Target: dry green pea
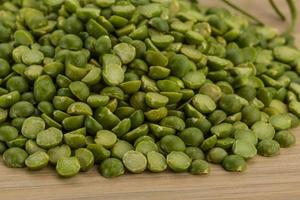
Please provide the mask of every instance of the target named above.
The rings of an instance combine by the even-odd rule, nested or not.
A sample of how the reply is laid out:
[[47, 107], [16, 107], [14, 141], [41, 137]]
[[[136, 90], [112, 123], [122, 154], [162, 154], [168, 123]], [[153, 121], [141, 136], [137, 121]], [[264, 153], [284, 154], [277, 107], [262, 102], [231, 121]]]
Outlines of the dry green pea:
[[34, 50], [30, 50], [24, 51], [24, 53], [22, 55], [22, 62], [27, 65], [40, 64], [41, 64], [44, 58], [44, 54], [40, 51], [36, 50], [32, 49]]
[[196, 68], [195, 64], [191, 61], [185, 56], [180, 54], [175, 54], [177, 55], [172, 56], [169, 61], [169, 66], [171, 70], [171, 74], [177, 77], [184, 77], [187, 73], [191, 71], [195, 71], [196, 69]]
[[8, 116], [8, 111], [1, 108], [0, 109], [0, 123], [1, 123], [5, 122]]
[[201, 159], [205, 159], [205, 156], [203, 151], [198, 147], [186, 147], [185, 153], [193, 160]]
[[101, 79], [101, 69], [97, 67], [93, 67], [81, 80], [83, 82], [87, 84], [88, 85], [94, 85], [98, 83]]
[[242, 107], [241, 103], [240, 102], [236, 97], [236, 96], [232, 94], [228, 94], [223, 96], [222, 96], [219, 101], [219, 107], [228, 114], [233, 114], [241, 111]]
[[37, 145], [36, 141], [34, 140], [29, 139], [29, 140], [26, 141], [25, 145], [25, 149], [28, 154], [32, 154], [36, 152], [41, 151], [45, 152], [47, 151]]
[[106, 158], [101, 164], [99, 168], [99, 170], [102, 176], [107, 177], [105, 178], [110, 178], [120, 176], [124, 174], [125, 172], [124, 166], [121, 160], [120, 160], [116, 158]]
[[271, 116], [269, 120], [272, 125], [275, 129], [276, 130], [283, 130], [291, 128], [291, 121], [292, 123], [290, 116], [287, 114], [277, 114], [279, 115], [275, 115]]
[[239, 155], [246, 159], [248, 159], [252, 158], [257, 154], [257, 150], [254, 144], [251, 143], [245, 140], [239, 140], [239, 139], [235, 141], [232, 147], [232, 151], [235, 155]]
[[167, 117], [168, 113], [168, 109], [165, 107], [160, 107], [162, 108], [152, 109], [150, 110], [144, 113], [144, 114], [148, 121], [158, 121], [163, 119]]
[[111, 87], [105, 87], [105, 88], [101, 90], [100, 95], [109, 96], [111, 98], [115, 98], [119, 100], [124, 100], [125, 96], [124, 92], [123, 91], [123, 90], [118, 87], [113, 86]]
[[95, 119], [106, 129], [110, 129], [117, 125], [120, 121], [120, 119], [115, 115], [109, 109], [105, 107], [100, 107], [95, 111], [94, 115]]
[[201, 87], [205, 82], [206, 79], [204, 74], [202, 73], [204, 72], [198, 71], [194, 71], [186, 73], [182, 79], [183, 80], [186, 87], [192, 89], [197, 89]]
[[167, 67], [156, 66], [152, 66], [149, 68], [149, 72], [148, 74], [150, 78], [158, 80], [161, 79], [163, 79], [169, 76], [170, 72], [170, 69], [166, 68]]
[[57, 161], [62, 158], [66, 157], [70, 157], [71, 155], [71, 148], [67, 145], [64, 144], [64, 145], [54, 147], [49, 149], [47, 153], [48, 153], [49, 157], [49, 159], [50, 163], [56, 165]]
[[300, 57], [300, 53], [297, 50], [287, 46], [278, 46], [273, 49], [273, 54], [276, 59], [285, 63], [290, 63], [294, 61], [295, 59]]
[[296, 143], [296, 139], [295, 136], [291, 132], [287, 130], [285, 130], [277, 132], [274, 138], [280, 145], [280, 147], [285, 148], [287, 148], [295, 144]]
[[64, 157], [60, 159], [57, 162], [56, 166], [56, 170], [59, 175], [63, 177], [68, 177], [75, 176], [80, 170], [80, 164], [79, 160], [75, 157]]
[[9, 117], [12, 118], [23, 117], [27, 117], [31, 116], [34, 112], [35, 110], [34, 106], [30, 102], [24, 101], [20, 101], [11, 106], [11, 107], [9, 111]]
[[167, 104], [169, 100], [168, 97], [162, 95], [158, 93], [151, 92], [147, 92], [149, 93], [146, 93], [145, 97], [145, 101], [148, 106], [152, 108], [158, 108], [163, 107]]
[[46, 125], [43, 119], [39, 117], [35, 117], [33, 116], [28, 118], [23, 122], [23, 123], [22, 127], [21, 132], [23, 136], [30, 139], [34, 139], [36, 138], [38, 133], [44, 130]]
[[160, 52], [152, 51], [150, 50], [145, 53], [145, 58], [148, 64], [152, 66], [160, 66], [165, 67], [168, 63], [168, 59], [165, 55]]
[[81, 50], [83, 45], [83, 43], [81, 39], [81, 38], [76, 35], [72, 34], [67, 34], [65, 35], [61, 38], [59, 42], [59, 46], [63, 49], [76, 50]]
[[127, 133], [127, 131], [128, 133], [131, 127], [132, 127], [131, 124], [131, 120], [128, 118], [126, 118], [122, 120], [114, 127], [113, 126], [112, 132], [114, 132], [115, 133], [117, 137], [121, 137]]
[[98, 107], [107, 105], [109, 101], [109, 97], [107, 96], [95, 94], [90, 95], [87, 99], [87, 103], [93, 108], [97, 108]]
[[205, 160], [199, 159], [195, 159], [197, 160], [193, 160], [189, 169], [189, 172], [194, 175], [198, 175], [209, 174], [210, 170], [209, 164]]
[[173, 151], [167, 155], [167, 163], [170, 168], [175, 172], [182, 172], [188, 170], [188, 169], [190, 166], [192, 161], [191, 160], [184, 152], [178, 151]]
[[275, 135], [275, 131], [274, 127], [270, 124], [265, 122], [259, 121], [255, 123], [251, 126], [251, 128], [259, 140], [273, 139], [274, 135]]
[[227, 153], [223, 148], [217, 147], [213, 147], [215, 148], [210, 149], [207, 154], [206, 157], [207, 161], [213, 163], [217, 164], [221, 163], [228, 154]]
[[155, 151], [151, 151], [147, 153], [147, 168], [152, 172], [161, 172], [165, 171], [167, 167], [167, 163], [165, 158], [162, 154]]
[[27, 152], [22, 149], [18, 147], [13, 147], [6, 150], [3, 155], [3, 160], [5, 164], [9, 167], [14, 168], [20, 168], [25, 166], [25, 161], [28, 156]]
[[217, 136], [215, 135], [212, 136], [207, 138], [202, 142], [201, 146], [200, 146], [203, 151], [206, 151], [212, 148], [216, 145], [217, 141]]
[[242, 172], [242, 171], [246, 170], [247, 166], [246, 162], [245, 162], [244, 158], [238, 155], [229, 155], [225, 157], [222, 163], [223, 168], [228, 171], [238, 172]]
[[47, 101], [43, 101], [39, 103], [37, 107], [40, 112], [41, 110], [41, 112], [46, 114], [50, 116], [51, 116], [54, 110], [54, 108], [52, 104], [53, 103], [51, 103]]
[[169, 80], [165, 79], [163, 80], [159, 80], [156, 82], [157, 86], [158, 87], [160, 91], [165, 92], [178, 92], [180, 91], [180, 87], [178, 83], [172, 80]]
[[300, 117], [300, 102], [296, 101], [298, 100], [292, 100], [294, 101], [290, 101], [288, 105], [288, 107], [289, 111], [296, 115], [298, 117]]
[[43, 168], [47, 166], [49, 161], [49, 157], [47, 153], [42, 151], [39, 151], [34, 153], [30, 155], [29, 155], [25, 161], [25, 165], [31, 170], [38, 170]]
[[10, 72], [11, 68], [8, 62], [5, 60], [1, 58], [0, 59], [0, 67], [1, 65], [0, 70], [0, 78], [3, 78], [7, 76]]
[[81, 102], [75, 102], [73, 103], [68, 107], [67, 112], [68, 114], [73, 115], [86, 115], [90, 116], [93, 115], [93, 111], [92, 110], [89, 106], [88, 104]]
[[0, 141], [7, 142], [8, 142], [17, 138], [18, 136], [18, 129], [15, 128], [15, 127], [8, 125], [3, 125], [1, 126], [0, 127]]
[[200, 145], [203, 142], [204, 138], [203, 134], [201, 130], [195, 127], [189, 127], [180, 132], [178, 135], [184, 142], [187, 146], [192, 146], [196, 147]]
[[122, 68], [122, 64], [120, 59], [118, 56], [111, 54], [104, 54], [102, 57], [103, 68], [102, 72], [102, 76], [106, 84], [113, 86], [118, 85], [124, 81], [124, 72]]
[[261, 113], [255, 106], [249, 105], [250, 106], [245, 106], [242, 111], [242, 120], [249, 126], [250, 126], [256, 122], [261, 120]]
[[153, 123], [149, 124], [149, 126], [151, 133], [152, 133], [158, 138], [160, 138], [167, 135], [174, 135], [176, 132], [176, 130], [172, 128], [158, 125], [156, 124], [151, 124]]
[[0, 98], [0, 107], [3, 108], [8, 108], [19, 101], [20, 99], [20, 93], [17, 91], [12, 91], [12, 92], [5, 94], [1, 95]]
[[132, 81], [127, 81], [120, 84], [121, 89], [126, 93], [128, 94], [132, 94], [138, 92], [142, 84], [143, 83], [139, 80], [134, 80]]
[[102, 36], [100, 36], [96, 41], [95, 45], [95, 49], [96, 53], [98, 53], [100, 55], [107, 53], [109, 53], [109, 51], [110, 51], [112, 47], [112, 43], [110, 38], [108, 37], [110, 36], [104, 35]]
[[275, 156], [279, 154], [280, 152], [280, 145], [277, 141], [268, 139], [267, 140], [263, 140], [258, 143], [257, 148], [257, 153], [260, 155], [268, 157]]
[[117, 141], [117, 137], [113, 132], [106, 130], [99, 130], [96, 135], [95, 139], [95, 143], [97, 144], [101, 144], [104, 147], [109, 149], [112, 148]]
[[225, 120], [227, 119], [225, 118], [229, 119], [227, 118], [231, 116], [229, 116], [227, 117], [226, 113], [222, 110], [216, 110], [214, 111], [209, 115], [208, 119], [212, 124], [216, 125], [221, 123]]
[[186, 126], [184, 121], [180, 118], [176, 116], [168, 116], [166, 117], [165, 117], [161, 120], [160, 125], [163, 126], [164, 126], [175, 129], [176, 130], [180, 131], [184, 130], [185, 126]]
[[156, 152], [158, 151], [158, 147], [157, 146], [154, 142], [155, 141], [144, 140], [142, 141], [141, 141], [135, 145], [135, 150], [144, 154], [145, 155], [147, 155], [148, 152], [156, 151]]
[[37, 102], [46, 101], [52, 101], [52, 100], [55, 95], [56, 91], [56, 87], [53, 82], [50, 76], [46, 75], [42, 75], [37, 78], [34, 83], [34, 87], [33, 90], [35, 99]]
[[124, 139], [128, 141], [132, 141], [136, 139], [141, 136], [147, 135], [149, 131], [149, 127], [148, 124], [144, 124], [140, 126], [139, 126], [136, 128], [127, 133], [123, 136]]
[[80, 81], [74, 81], [76, 82], [72, 82], [69, 86], [70, 89], [73, 95], [77, 97], [78, 99], [82, 101], [87, 101], [85, 100], [89, 97], [90, 93], [89, 87], [84, 83]]
[[1, 155], [6, 151], [7, 147], [5, 143], [4, 142], [0, 142], [0, 153]]
[[67, 96], [54, 96], [53, 100], [52, 102], [56, 110], [57, 109], [63, 111], [67, 111], [67, 110], [71, 104], [73, 104], [75, 101], [71, 98]]
[[123, 155], [123, 156], [122, 160], [124, 165], [130, 172], [135, 173], [140, 173], [144, 171], [146, 169], [147, 165], [147, 160], [145, 156], [141, 153], [136, 151], [131, 150], [127, 152]]
[[233, 125], [228, 123], [221, 123], [221, 124], [213, 126], [210, 130], [211, 130], [212, 134], [216, 135], [219, 138], [224, 138], [229, 137], [233, 134], [234, 130]]
[[124, 140], [118, 140], [114, 145], [112, 149], [111, 148], [112, 156], [117, 158], [122, 159], [125, 153], [131, 150], [134, 150], [134, 147], [128, 142]]
[[84, 123], [84, 127], [86, 127], [87, 134], [88, 133], [92, 135], [95, 135], [97, 131], [101, 130], [103, 129], [102, 125], [98, 122], [91, 116], [87, 116], [85, 119]]
[[80, 115], [76, 116], [72, 116], [65, 118], [62, 122], [63, 127], [68, 131], [72, 131], [78, 129], [82, 127], [84, 123], [84, 117], [83, 115]]
[[80, 166], [80, 171], [87, 171], [94, 166], [94, 156], [93, 154], [89, 149], [85, 148], [80, 148], [75, 151], [75, 157], [79, 160]]
[[89, 144], [88, 146], [87, 144], [87, 149], [88, 149], [93, 153], [95, 161], [95, 163], [99, 163], [105, 159], [110, 157], [111, 156], [111, 152], [103, 147], [101, 144]]
[[127, 64], [131, 62], [135, 57], [136, 55], [136, 51], [135, 47], [130, 44], [126, 43], [119, 43], [113, 47], [113, 51], [121, 60], [123, 64]]
[[40, 65], [32, 65], [30, 66], [29, 66], [26, 68], [25, 69], [23, 73], [24, 73], [24, 76], [30, 80], [34, 80], [38, 78], [38, 77], [42, 75], [43, 71], [43, 67]]
[[21, 135], [18, 136], [18, 137], [8, 142], [6, 142], [6, 145], [11, 148], [12, 147], [17, 147], [24, 148], [25, 144], [27, 140], [27, 138], [26, 138]]
[[252, 144], [255, 145], [257, 144], [259, 138], [258, 138], [256, 133], [255, 132], [250, 130], [248, 128], [246, 129], [235, 129], [234, 136], [235, 139], [238, 140], [242, 140], [247, 141], [247, 142]]
[[[10, 91], [17, 91], [21, 93], [23, 93], [27, 91], [28, 91], [29, 87], [28, 82], [24, 77], [20, 76], [13, 76], [7, 80], [6, 84], [6, 88]], [[28, 68], [27, 66], [26, 70]]]
[[160, 148], [166, 152], [169, 153], [173, 151], [184, 151], [186, 147], [185, 144], [182, 139], [177, 136], [173, 135], [165, 135], [160, 141]]
[[37, 144], [43, 148], [50, 149], [48, 148], [54, 147], [58, 145], [62, 142], [63, 136], [62, 132], [58, 129], [53, 127], [51, 127], [38, 133], [36, 139]]
[[[86, 146], [86, 143], [85, 136], [77, 133], [71, 132], [67, 133], [66, 132], [63, 136], [63, 139], [64, 143], [73, 149], [76, 149], [81, 148]], [[80, 128], [79, 130], [81, 130]]]

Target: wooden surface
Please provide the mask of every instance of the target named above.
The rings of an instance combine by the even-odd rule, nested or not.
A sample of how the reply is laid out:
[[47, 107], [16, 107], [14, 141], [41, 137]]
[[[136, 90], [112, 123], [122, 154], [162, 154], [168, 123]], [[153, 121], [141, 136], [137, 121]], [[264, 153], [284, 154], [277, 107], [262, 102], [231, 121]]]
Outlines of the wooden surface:
[[[14, 169], [6, 168], [1, 161], [0, 166], [0, 200], [72, 200], [93, 200], [97, 199], [114, 200], [182, 200], [197, 199], [216, 200], [214, 199], [231, 200], [235, 199], [244, 200], [254, 199], [257, 200], [296, 200], [300, 199], [300, 142], [299, 144], [289, 149], [282, 149], [281, 155], [273, 158], [265, 158], [257, 156], [248, 163], [248, 170], [244, 173], [228, 173], [218, 166], [212, 166], [212, 171], [210, 175], [206, 176], [194, 176], [186, 173], [180, 174], [173, 173], [128, 175], [113, 179], [106, 179], [100, 176], [95, 168], [87, 173], [82, 173], [75, 177], [70, 179], [59, 179], [53, 169], [45, 169], [38, 172], [33, 172], [23, 169]], [[264, 19], [267, 24], [272, 24], [282, 29], [284, 25], [278, 22], [273, 12], [267, 7], [266, 0], [241, 0], [236, 2], [243, 4], [252, 12]], [[293, 130], [299, 142], [300, 140], [300, 128]], [[202, 1], [203, 3], [209, 5], [216, 4], [218, 0]], [[300, 41], [300, 28], [298, 25], [297, 36]], [[278, 3], [283, 3], [283, 0], [279, 0]]]

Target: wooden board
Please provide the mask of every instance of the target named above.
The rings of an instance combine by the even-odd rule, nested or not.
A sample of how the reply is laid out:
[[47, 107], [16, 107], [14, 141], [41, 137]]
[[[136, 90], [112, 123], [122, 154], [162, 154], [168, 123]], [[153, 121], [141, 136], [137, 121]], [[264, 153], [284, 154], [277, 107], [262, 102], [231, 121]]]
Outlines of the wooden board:
[[[113, 179], [106, 179], [100, 176], [95, 168], [87, 173], [82, 173], [75, 177], [70, 179], [59, 179], [53, 169], [48, 168], [38, 172], [33, 172], [23, 169], [14, 169], [6, 168], [0, 161], [0, 200], [72, 200], [93, 200], [97, 199], [114, 200], [182, 200], [193, 199], [197, 200], [201, 199], [212, 200], [218, 199], [227, 200], [237, 199], [274, 200], [296, 200], [300, 199], [300, 142], [299, 144], [289, 149], [282, 149], [281, 155], [273, 158], [264, 158], [258, 156], [250, 161], [248, 165], [248, 170], [244, 173], [228, 173], [218, 166], [212, 166], [212, 170], [211, 175], [205, 176], [194, 176], [186, 173], [180, 174], [171, 173], [153, 174], [147, 173], [136, 175], [127, 175]], [[236, 2], [244, 5], [250, 11], [263, 19], [268, 24], [272, 24], [280, 28], [285, 26], [278, 22], [274, 14], [267, 6], [267, 1], [257, 0], [241, 0]], [[202, 0], [203, 3], [207, 5], [217, 4], [217, 0]], [[293, 130], [299, 142], [300, 140], [300, 128]], [[300, 38], [300, 28], [299, 25], [296, 33], [299, 42]], [[283, 4], [283, 0], [278, 0], [282, 8], [286, 8]]]

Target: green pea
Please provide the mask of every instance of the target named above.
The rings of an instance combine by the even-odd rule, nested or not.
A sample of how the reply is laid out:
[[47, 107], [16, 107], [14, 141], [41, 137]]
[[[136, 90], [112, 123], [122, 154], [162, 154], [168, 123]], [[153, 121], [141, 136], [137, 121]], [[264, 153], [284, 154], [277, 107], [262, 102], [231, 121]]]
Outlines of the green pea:
[[277, 132], [274, 138], [280, 145], [280, 147], [285, 148], [289, 147], [295, 144], [296, 140], [294, 135], [289, 131], [287, 130], [283, 130], [285, 131], [281, 131]]
[[136, 51], [134, 47], [131, 45], [127, 43], [120, 43], [113, 47], [113, 52], [120, 58], [122, 63], [124, 64], [128, 64], [129, 63], [134, 59], [136, 55]]
[[167, 167], [167, 163], [165, 158], [162, 154], [155, 151], [151, 151], [147, 153], [147, 168], [152, 172], [161, 172], [165, 171]]
[[292, 123], [291, 119], [288, 114], [278, 114], [280, 115], [275, 115], [270, 117], [270, 120], [269, 120], [273, 127], [277, 130], [283, 130], [291, 128], [291, 121]]
[[234, 144], [233, 145], [232, 150], [234, 154], [239, 155], [246, 159], [249, 159], [254, 157], [257, 153], [257, 151], [254, 145], [253, 144], [248, 142], [244, 140], [236, 140]]
[[127, 152], [126, 152], [123, 157], [122, 160], [124, 165], [130, 172], [135, 173], [140, 173], [144, 171], [146, 169], [147, 165], [147, 160], [145, 156], [141, 153], [136, 151], [131, 150]]
[[45, 123], [43, 119], [38, 117], [28, 117], [23, 123], [21, 131], [23, 136], [30, 139], [35, 139], [37, 136], [37, 134], [45, 129]]
[[75, 175], [79, 172], [80, 168], [80, 164], [79, 160], [75, 157], [65, 157], [58, 160], [56, 166], [56, 170], [59, 175], [63, 177], [70, 177]]
[[235, 95], [230, 94], [222, 96], [219, 102], [219, 107], [228, 114], [233, 114], [238, 112], [241, 111], [242, 106], [240, 102], [236, 97]]
[[217, 164], [222, 163], [222, 162], [227, 155], [228, 155], [226, 151], [222, 148], [218, 147], [213, 147], [215, 148], [210, 149], [207, 154], [206, 158], [208, 162], [214, 163]]
[[148, 106], [152, 108], [158, 108], [163, 107], [167, 104], [169, 100], [168, 97], [162, 95], [157, 93], [151, 92], [147, 92], [149, 93], [146, 93], [145, 97], [145, 101]]
[[86, 104], [81, 102], [76, 102], [72, 103], [68, 108], [67, 111], [68, 114], [73, 115], [87, 115], [91, 116], [93, 114], [92, 110], [89, 106], [89, 105]]
[[0, 98], [0, 107], [3, 108], [7, 108], [18, 102], [20, 99], [20, 93], [17, 91], [12, 91], [12, 92], [5, 94], [1, 95]]
[[277, 141], [268, 139], [267, 140], [263, 140], [258, 143], [257, 148], [257, 153], [260, 155], [268, 157], [275, 156], [279, 154], [280, 152], [280, 145]]
[[254, 123], [251, 128], [258, 139], [263, 140], [269, 139], [273, 139], [273, 138], [275, 134], [275, 130], [271, 124], [260, 121]]
[[216, 135], [219, 138], [223, 138], [230, 137], [232, 135], [234, 130], [232, 124], [226, 123], [221, 123], [221, 124], [213, 126], [210, 130], [211, 130], [212, 134]]
[[9, 114], [10, 118], [24, 117], [28, 117], [32, 115], [33, 114], [35, 110], [34, 106], [30, 103], [26, 101], [20, 101], [11, 106], [10, 111], [9, 109]]
[[216, 145], [217, 141], [217, 137], [218, 136], [214, 135], [210, 137], [209, 137], [202, 142], [201, 146], [200, 146], [203, 151], [206, 151], [212, 148]]
[[184, 153], [180, 151], [173, 151], [167, 155], [167, 163], [170, 168], [175, 172], [181, 172], [185, 171], [190, 167], [191, 163], [191, 159]]
[[241, 172], [245, 170], [246, 170], [247, 166], [245, 161], [244, 158], [238, 155], [229, 155], [225, 157], [222, 163], [223, 168], [228, 171]]
[[196, 147], [200, 145], [204, 139], [204, 137], [202, 131], [200, 129], [193, 127], [189, 127], [180, 132], [178, 136], [183, 140], [185, 144], [189, 146], [193, 146]]
[[44, 58], [44, 54], [40, 51], [36, 50], [26, 50], [28, 51], [24, 51], [24, 53], [22, 55], [22, 62], [27, 65], [40, 64], [41, 64]]
[[86, 148], [80, 148], [75, 151], [75, 157], [79, 160], [80, 166], [80, 171], [87, 171], [91, 168], [93, 167], [94, 163], [94, 156], [92, 152]]
[[35, 141], [36, 140], [32, 140], [30, 139], [26, 141], [25, 145], [25, 149], [28, 154], [33, 154], [33, 153], [41, 151], [46, 152], [46, 150], [42, 149], [44, 148], [39, 147]]
[[261, 113], [256, 107], [252, 106], [247, 106], [243, 108], [242, 113], [242, 119], [246, 124], [250, 126], [251, 125], [260, 120], [261, 120]]
[[104, 147], [109, 149], [113, 147], [113, 146], [117, 141], [117, 137], [114, 133], [107, 130], [99, 130], [96, 135], [95, 140], [95, 142], [96, 144], [100, 144]]
[[27, 152], [22, 149], [18, 147], [13, 147], [6, 150], [3, 155], [3, 160], [5, 164], [9, 167], [14, 168], [20, 168], [25, 166], [25, 161], [28, 156]]
[[202, 113], [209, 113], [216, 109], [216, 105], [214, 101], [208, 96], [200, 94], [198, 94], [194, 96], [192, 102], [196, 109], [200, 111]]
[[18, 136], [18, 131], [15, 127], [7, 125], [4, 125], [0, 126], [0, 141], [7, 142], [8, 142], [17, 138]]
[[95, 47], [95, 51], [100, 55], [102, 55], [106, 53], [109, 53], [112, 47], [111, 39], [108, 36], [104, 35], [102, 36], [101, 36], [96, 40]]
[[52, 103], [51, 103], [47, 101], [43, 101], [39, 103], [37, 107], [39, 111], [48, 115], [52, 115], [53, 111], [54, 111], [54, 107], [53, 107]]
[[[24, 78], [20, 76], [14, 76], [10, 78], [9, 78], [6, 83], [6, 86], [9, 91], [18, 91], [19, 93], [23, 93], [27, 91], [28, 91], [29, 87], [28, 83], [25, 78]], [[28, 67], [27, 68], [28, 70]]]
[[47, 166], [48, 164], [49, 158], [48, 154], [42, 151], [39, 151], [34, 153], [30, 155], [29, 155], [25, 161], [25, 165], [31, 170], [38, 170], [43, 168]]
[[173, 151], [184, 151], [186, 147], [185, 144], [182, 139], [181, 140], [178, 136], [172, 135], [165, 135], [160, 141], [160, 146], [165, 152], [169, 153]]
[[71, 155], [71, 148], [67, 145], [60, 145], [62, 146], [58, 146], [50, 148], [47, 153], [48, 153], [49, 157], [49, 159], [50, 163], [56, 165], [57, 161], [61, 159], [66, 157], [70, 157]]
[[123, 82], [124, 80], [124, 72], [121, 67], [121, 62], [120, 58], [114, 55], [110, 54], [106, 54], [102, 56], [103, 68], [102, 75], [104, 80], [107, 84], [112, 86], [117, 85]]
[[70, 89], [73, 95], [77, 97], [78, 99], [82, 101], [86, 101], [86, 100], [88, 97], [90, 93], [90, 91], [88, 87], [85, 83], [78, 81], [74, 81], [76, 82], [72, 82], [69, 86]]
[[62, 132], [59, 129], [52, 127], [38, 133], [36, 137], [36, 140], [37, 144], [43, 148], [49, 149], [50, 148], [58, 145], [62, 142], [63, 136]]
[[35, 99], [37, 102], [46, 101], [52, 101], [52, 100], [55, 95], [56, 91], [56, 87], [53, 82], [50, 76], [46, 75], [42, 75], [35, 80], [33, 90]]
[[189, 172], [194, 175], [199, 175], [208, 174], [210, 172], [210, 168], [208, 163], [204, 160], [198, 159], [194, 160], [193, 160], [189, 169]]
[[106, 158], [101, 164], [99, 168], [99, 170], [102, 176], [107, 177], [105, 178], [110, 178], [120, 176], [124, 174], [125, 172], [124, 165], [126, 164], [123, 165], [122, 161], [116, 158]]
[[81, 39], [77, 36], [73, 34], [67, 34], [65, 35], [61, 38], [59, 42], [59, 46], [64, 49], [75, 50], [81, 50], [83, 45], [83, 43]]
[[112, 151], [112, 156], [117, 158], [122, 159], [125, 153], [129, 151], [134, 149], [132, 145], [128, 142], [124, 140], [118, 140], [114, 145], [111, 151]]
[[145, 155], [147, 155], [148, 152], [156, 151], [157, 153], [158, 149], [158, 148], [156, 144], [152, 141], [146, 140], [144, 140], [138, 143], [135, 146], [136, 149], [135, 150], [144, 154]]

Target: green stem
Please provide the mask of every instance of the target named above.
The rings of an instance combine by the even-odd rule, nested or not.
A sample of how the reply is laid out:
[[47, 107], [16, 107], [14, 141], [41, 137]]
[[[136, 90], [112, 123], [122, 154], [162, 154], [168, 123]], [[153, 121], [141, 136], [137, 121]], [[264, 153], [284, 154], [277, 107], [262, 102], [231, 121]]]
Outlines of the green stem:
[[223, 2], [237, 11], [241, 13], [254, 21], [259, 25], [264, 25], [262, 21], [259, 20], [259, 19], [252, 15], [247, 12], [239, 7], [232, 3], [228, 0], [222, 0]]
[[286, 19], [282, 12], [281, 12], [275, 3], [274, 0], [269, 0], [269, 2], [276, 13], [280, 18], [282, 21], [285, 21]]
[[291, 16], [291, 23], [289, 27], [286, 32], [289, 33], [293, 32], [295, 28], [297, 20], [297, 9], [295, 3], [295, 1], [293, 0], [287, 0], [287, 4], [288, 4]]

